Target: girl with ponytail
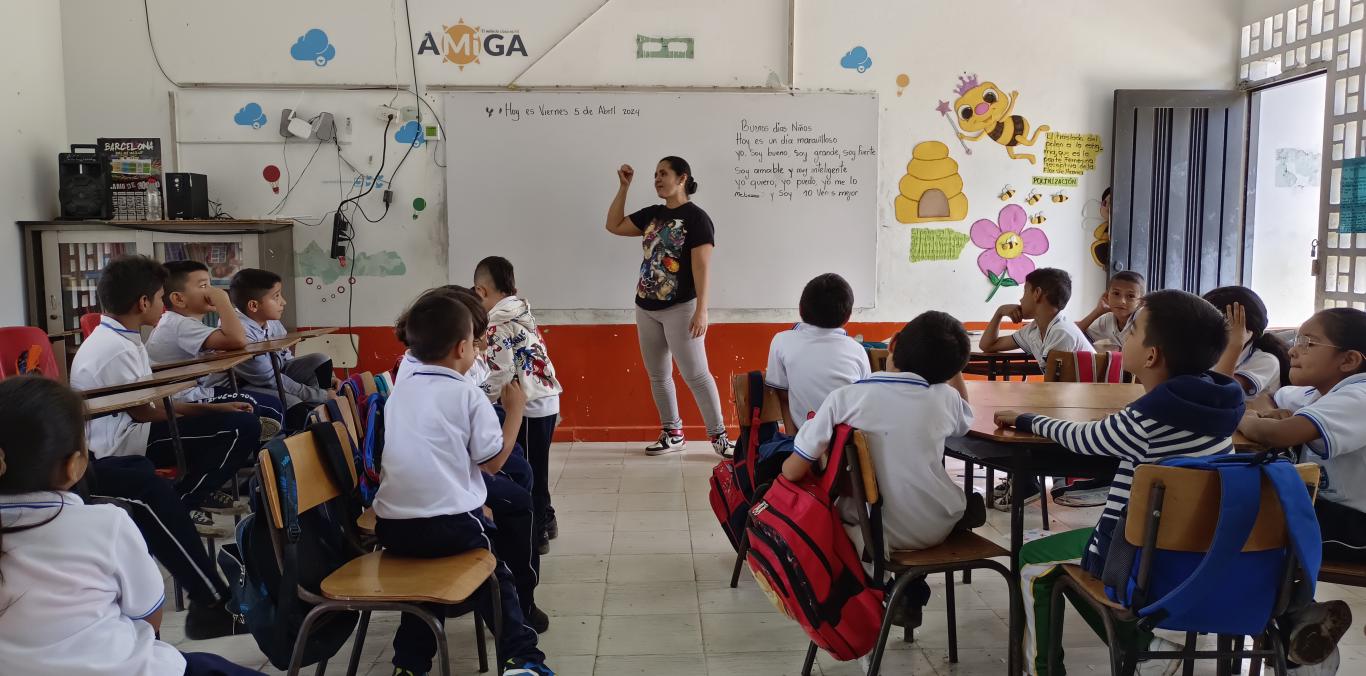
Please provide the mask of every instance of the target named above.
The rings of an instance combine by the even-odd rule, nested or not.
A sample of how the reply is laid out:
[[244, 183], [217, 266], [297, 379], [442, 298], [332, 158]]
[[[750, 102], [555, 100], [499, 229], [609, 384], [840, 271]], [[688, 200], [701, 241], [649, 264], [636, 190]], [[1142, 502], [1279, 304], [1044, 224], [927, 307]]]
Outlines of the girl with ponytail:
[[1267, 333], [1268, 317], [1266, 306], [1256, 293], [1244, 286], [1224, 286], [1204, 294], [1206, 300], [1225, 313], [1228, 325], [1229, 338], [1227, 346], [1213, 370], [1233, 377], [1243, 388], [1248, 400], [1263, 394], [1272, 395], [1278, 388], [1289, 384], [1290, 359], [1287, 346], [1273, 334]]

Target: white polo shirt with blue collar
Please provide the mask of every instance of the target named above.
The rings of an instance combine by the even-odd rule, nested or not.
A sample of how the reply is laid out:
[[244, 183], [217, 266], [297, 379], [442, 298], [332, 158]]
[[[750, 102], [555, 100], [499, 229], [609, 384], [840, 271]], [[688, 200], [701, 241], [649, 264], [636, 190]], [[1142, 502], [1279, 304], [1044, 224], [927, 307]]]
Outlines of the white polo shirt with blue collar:
[[[946, 438], [966, 435], [974, 418], [970, 407], [953, 387], [943, 383], [931, 385], [913, 372], [876, 372], [866, 379], [833, 391], [796, 436], [794, 452], [813, 463], [825, 455], [837, 424], [846, 424], [865, 433], [882, 497], [883, 529], [888, 550], [910, 550], [927, 548], [941, 544], [961, 518], [967, 504], [962, 488], [954, 483], [942, 463]], [[856, 504], [843, 506], [845, 523], [856, 523]]]
[[767, 384], [776, 389], [787, 391], [790, 410], [795, 419], [794, 423], [799, 429], [811, 413], [815, 412], [830, 393], [839, 388], [869, 377], [871, 371], [866, 351], [861, 344], [849, 337], [842, 328], [823, 328], [799, 322], [792, 329], [778, 333], [771, 342], [765, 378]]
[[[101, 317], [101, 323], [81, 344], [72, 363], [69, 379], [70, 385], [77, 390], [86, 390], [132, 382], [152, 375], [151, 364], [139, 332], [127, 328], [113, 318], [106, 315]], [[87, 441], [90, 450], [97, 459], [113, 456], [145, 455], [150, 423], [137, 423], [127, 413], [122, 412], [89, 420], [86, 424]]]
[[463, 374], [451, 369], [419, 362], [407, 369], [396, 384], [385, 405], [385, 446], [380, 485], [373, 506], [377, 516], [386, 519], [410, 519], [467, 513], [482, 508], [487, 494], [479, 466], [497, 457], [503, 446], [502, 427], [494, 410], [481, 390]]
[[1291, 411], [1311, 421], [1319, 432], [1320, 437], [1305, 446], [1309, 452], [1303, 454], [1302, 460], [1316, 462], [1322, 469], [1319, 497], [1342, 504], [1360, 512], [1366, 512], [1366, 421], [1362, 418], [1366, 410], [1366, 373], [1358, 373], [1344, 379], [1322, 396], [1315, 387], [1281, 387], [1273, 396], [1276, 407]]
[[1241, 376], [1247, 380], [1249, 384], [1243, 388], [1247, 397], [1252, 398], [1265, 392], [1274, 394], [1279, 388], [1281, 374], [1280, 361], [1273, 355], [1249, 344], [1243, 350], [1236, 365], [1234, 375]]

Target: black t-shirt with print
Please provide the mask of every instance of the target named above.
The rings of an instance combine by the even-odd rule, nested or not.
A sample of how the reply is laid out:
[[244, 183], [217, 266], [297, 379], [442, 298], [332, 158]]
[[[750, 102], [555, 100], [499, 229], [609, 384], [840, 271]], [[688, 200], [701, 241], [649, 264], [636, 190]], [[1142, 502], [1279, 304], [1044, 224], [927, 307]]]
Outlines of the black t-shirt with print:
[[714, 243], [714, 226], [705, 211], [690, 201], [672, 209], [662, 204], [649, 206], [630, 215], [631, 222], [643, 232], [643, 246], [644, 258], [641, 264], [636, 294], [636, 305], [645, 310], [661, 310], [693, 300], [696, 296], [692, 264], [692, 251], [695, 247]]

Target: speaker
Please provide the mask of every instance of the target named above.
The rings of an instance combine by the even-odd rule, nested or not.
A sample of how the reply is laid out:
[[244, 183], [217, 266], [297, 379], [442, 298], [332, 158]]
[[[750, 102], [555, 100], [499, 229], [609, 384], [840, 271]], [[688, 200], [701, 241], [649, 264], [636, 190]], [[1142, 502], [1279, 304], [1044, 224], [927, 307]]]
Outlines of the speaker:
[[109, 219], [112, 215], [109, 166], [97, 144], [72, 144], [68, 153], [58, 153], [60, 219], [68, 220], [95, 219]]
[[170, 220], [197, 219], [210, 219], [207, 192], [207, 178], [204, 174], [190, 173], [166, 173], [166, 218]]

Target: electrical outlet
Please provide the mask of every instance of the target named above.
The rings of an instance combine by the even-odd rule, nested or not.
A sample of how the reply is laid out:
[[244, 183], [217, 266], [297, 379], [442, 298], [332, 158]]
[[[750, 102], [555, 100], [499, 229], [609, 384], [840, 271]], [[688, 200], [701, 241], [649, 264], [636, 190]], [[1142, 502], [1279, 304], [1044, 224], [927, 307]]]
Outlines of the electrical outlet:
[[377, 112], [377, 118], [382, 122], [386, 122], [392, 118], [396, 123], [399, 119], [400, 113], [398, 109], [388, 105], [379, 105]]

